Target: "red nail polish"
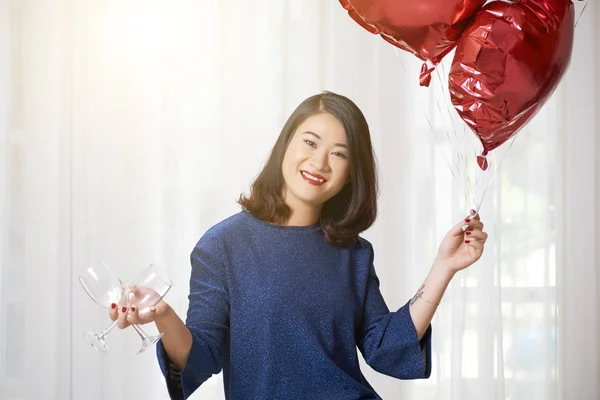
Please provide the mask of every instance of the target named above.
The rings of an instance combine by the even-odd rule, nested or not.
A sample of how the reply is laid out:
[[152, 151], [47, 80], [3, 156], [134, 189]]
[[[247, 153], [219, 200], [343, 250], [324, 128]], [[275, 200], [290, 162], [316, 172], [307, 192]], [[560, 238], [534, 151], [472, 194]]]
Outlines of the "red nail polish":
[[132, 306], [131, 309], [132, 312], [135, 312], [136, 310], [135, 306]]
[[116, 303], [112, 303], [111, 306], [112, 309], [116, 309], [117, 305]]
[[127, 310], [127, 307], [125, 306], [122, 307], [122, 311], [124, 314]]
[[470, 240], [465, 240], [465, 244], [469, 244], [470, 242]]
[[466, 231], [465, 234], [468, 235], [466, 236], [471, 235], [471, 231]]
[[467, 222], [470, 222], [470, 218], [465, 218], [466, 223]]

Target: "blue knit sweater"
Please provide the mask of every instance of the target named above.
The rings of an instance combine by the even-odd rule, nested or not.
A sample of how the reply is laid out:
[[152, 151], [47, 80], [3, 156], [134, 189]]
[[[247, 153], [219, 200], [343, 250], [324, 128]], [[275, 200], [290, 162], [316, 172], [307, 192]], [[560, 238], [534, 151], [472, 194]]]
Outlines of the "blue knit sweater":
[[343, 247], [328, 246], [319, 226], [293, 227], [279, 227], [264, 222], [245, 212], [240, 212], [209, 229], [195, 247], [191, 255], [192, 266], [187, 324], [192, 334], [193, 344], [186, 364], [181, 372], [168, 360], [161, 341], [157, 347], [158, 359], [172, 399], [186, 399], [212, 375], [223, 371], [226, 399], [252, 400], [257, 399], [347, 400], [380, 399], [359, 369], [358, 347], [368, 365], [381, 373], [403, 379], [428, 378], [431, 372], [431, 326], [419, 342], [407, 304], [395, 312], [390, 312], [382, 297], [373, 264], [374, 253], [370, 243], [361, 237], [356, 243]]

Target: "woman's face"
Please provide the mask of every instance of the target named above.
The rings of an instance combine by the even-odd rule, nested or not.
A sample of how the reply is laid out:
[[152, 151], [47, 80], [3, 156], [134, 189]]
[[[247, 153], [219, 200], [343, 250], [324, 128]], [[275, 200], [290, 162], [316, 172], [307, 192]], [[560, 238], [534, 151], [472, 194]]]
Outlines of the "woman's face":
[[345, 129], [341, 123], [331, 114], [324, 112], [309, 117], [297, 128], [285, 152], [282, 167], [282, 171], [285, 184], [285, 202], [292, 210], [308, 206], [320, 209], [325, 202], [333, 197], [341, 190], [348, 180], [349, 163]]

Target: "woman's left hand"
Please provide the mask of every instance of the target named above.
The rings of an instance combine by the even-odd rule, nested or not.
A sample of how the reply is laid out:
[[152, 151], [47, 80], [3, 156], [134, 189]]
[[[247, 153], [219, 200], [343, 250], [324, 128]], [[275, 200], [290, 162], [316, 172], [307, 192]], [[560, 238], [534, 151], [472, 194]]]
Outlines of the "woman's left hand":
[[471, 210], [471, 215], [457, 224], [453, 229], [448, 232], [440, 244], [435, 262], [439, 266], [443, 267], [453, 274], [470, 266], [480, 258], [484, 249], [484, 245], [488, 236], [483, 230], [483, 225], [478, 214]]

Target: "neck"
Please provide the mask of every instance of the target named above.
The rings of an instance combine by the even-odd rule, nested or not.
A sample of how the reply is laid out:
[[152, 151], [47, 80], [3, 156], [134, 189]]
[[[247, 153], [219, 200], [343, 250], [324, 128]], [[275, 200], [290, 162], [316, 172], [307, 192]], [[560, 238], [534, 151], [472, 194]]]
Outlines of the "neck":
[[284, 201], [291, 211], [290, 217], [288, 219], [283, 225], [288, 226], [307, 226], [315, 224], [319, 222], [322, 208], [322, 205], [317, 206], [308, 204], [296, 198], [284, 189], [283, 193]]
[[307, 226], [315, 224], [319, 222], [320, 216], [320, 209], [312, 208], [300, 209], [296, 208], [296, 209], [290, 207], [292, 211], [290, 217], [285, 223], [286, 226]]

